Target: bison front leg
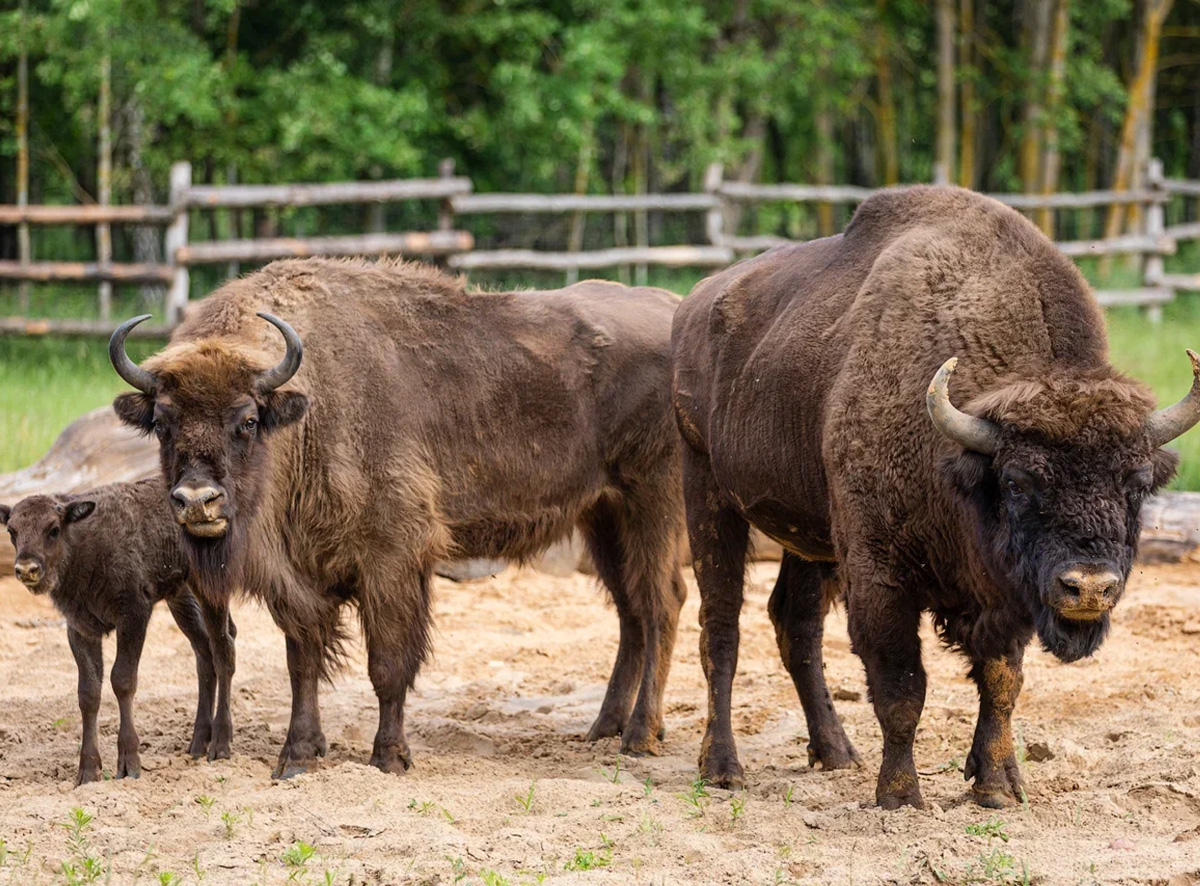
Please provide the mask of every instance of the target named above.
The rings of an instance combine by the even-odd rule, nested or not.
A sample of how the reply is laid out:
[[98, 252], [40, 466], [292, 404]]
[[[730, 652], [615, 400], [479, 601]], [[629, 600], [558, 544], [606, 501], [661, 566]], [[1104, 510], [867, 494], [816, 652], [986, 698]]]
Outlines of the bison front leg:
[[921, 659], [919, 628], [920, 612], [910, 600], [900, 598], [889, 586], [878, 583], [862, 583], [850, 576], [847, 599], [849, 629], [854, 650], [864, 662], [871, 698], [883, 735], [883, 757], [877, 783], [876, 795], [878, 806], [890, 810], [906, 805], [924, 809], [913, 756], [913, 745], [925, 698], [926, 676]]
[[782, 661], [792, 678], [805, 714], [809, 735], [808, 754], [810, 766], [820, 765], [824, 769], [844, 769], [862, 765], [860, 756], [848, 738], [836, 713], [825, 679], [822, 647], [824, 622], [829, 606], [827, 584], [835, 581], [830, 565], [807, 562], [785, 552], [775, 588], [768, 604]]
[[216, 680], [216, 703], [212, 726], [212, 735], [207, 757], [210, 762], [231, 757], [231, 750], [233, 730], [231, 707], [232, 681], [236, 666], [235, 642], [236, 628], [230, 616], [227, 604], [213, 604], [203, 600], [201, 604]]
[[1011, 726], [1011, 716], [1023, 682], [1023, 647], [1018, 647], [1016, 651], [1001, 658], [974, 661], [970, 676], [976, 682], [980, 697], [980, 711], [972, 747], [964, 767], [964, 779], [974, 779], [972, 790], [975, 801], [980, 805], [989, 808], [1002, 808], [1021, 800], [1024, 788], [1016, 757]]
[[684, 488], [688, 530], [695, 575], [700, 592], [701, 662], [708, 685], [708, 716], [699, 762], [700, 776], [720, 787], [737, 788], [744, 786], [744, 773], [738, 757], [731, 724], [731, 693], [738, 658], [740, 609], [743, 601], [743, 584], [749, 525], [725, 500], [717, 485], [707, 458], [684, 446]]
[[307, 636], [303, 642], [288, 635], [286, 639], [287, 660], [292, 692], [292, 709], [288, 732], [272, 777], [278, 779], [286, 779], [305, 772], [317, 766], [317, 758], [326, 756], [327, 744], [321, 728], [318, 695], [318, 687], [324, 650], [319, 640]]
[[77, 665], [78, 677], [78, 700], [82, 721], [82, 736], [76, 786], [96, 781], [101, 778], [101, 760], [98, 745], [98, 716], [103, 678], [103, 655], [102, 642], [99, 637], [86, 636], [69, 627], [68, 632], [69, 645]]
[[120, 720], [118, 736], [118, 760], [114, 778], [138, 778], [141, 774], [139, 740], [134, 721], [133, 702], [138, 682], [138, 670], [147, 628], [147, 615], [130, 613], [117, 627], [117, 652], [110, 679], [119, 706]]
[[216, 695], [216, 676], [209, 639], [199, 605], [191, 594], [181, 594], [167, 599], [168, 606], [177, 624], [191, 644], [196, 662], [198, 686], [197, 709], [188, 753], [194, 758], [200, 758], [207, 754], [212, 734], [213, 709]]
[[406, 567], [392, 572], [390, 589], [380, 581], [366, 581], [362, 590], [360, 609], [368, 653], [368, 670], [379, 704], [379, 723], [373, 746], [370, 764], [385, 772], [401, 774], [412, 766], [412, 756], [405, 736], [404, 711], [406, 697], [428, 652], [430, 620], [430, 572]]

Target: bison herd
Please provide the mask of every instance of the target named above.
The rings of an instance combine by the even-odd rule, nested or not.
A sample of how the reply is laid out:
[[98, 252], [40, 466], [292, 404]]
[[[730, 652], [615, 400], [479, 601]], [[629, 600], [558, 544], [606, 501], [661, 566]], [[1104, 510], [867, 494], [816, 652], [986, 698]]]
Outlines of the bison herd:
[[610, 681], [589, 739], [620, 735], [623, 753], [656, 754], [664, 737], [663, 699], [685, 587], [680, 564], [685, 525], [700, 599], [701, 659], [709, 688], [699, 774], [723, 788], [743, 785], [730, 714], [751, 526], [782, 544], [785, 553], [769, 607], [782, 661], [793, 680], [808, 723], [810, 763], [830, 769], [861, 765], [833, 707], [822, 664], [823, 620], [832, 602], [842, 600], [884, 739], [875, 799], [884, 808], [922, 805], [912, 747], [927, 688], [917, 627], [929, 611], [942, 639], [968, 657], [981, 704], [965, 772], [977, 803], [999, 807], [1023, 796], [1010, 719], [1022, 682], [1022, 652], [1033, 636], [1063, 662], [1091, 655], [1103, 641], [1136, 552], [1143, 498], [1172, 478], [1177, 458], [1162, 447], [1200, 421], [1200, 360], [1191, 352], [1194, 387], [1181, 402], [1156, 412], [1148, 389], [1109, 366], [1102, 313], [1081, 275], [1030, 222], [1001, 204], [961, 189], [922, 187], [884, 191], [862, 203], [843, 235], [774, 249], [703, 280], [683, 302], [665, 291], [592, 281], [551, 292], [479, 292], [425, 265], [289, 259], [227, 284], [196, 305], [164, 350], [138, 366], [125, 354], [124, 339], [143, 316], [120, 325], [109, 342], [113, 368], [134, 388], [113, 403], [120, 419], [160, 441], [161, 477], [72, 496], [30, 498], [0, 511], [17, 551], [16, 577], [63, 612], [78, 669], [83, 731], [78, 783], [101, 777], [96, 722], [102, 676], [101, 636], [118, 632], [112, 684], [121, 708], [116, 778], [140, 774], [132, 705], [149, 611], [163, 599], [195, 650], [199, 691], [191, 754], [229, 757], [235, 629], [227, 610], [234, 592], [261, 600], [285, 635], [293, 712], [274, 776], [302, 773], [327, 753], [316, 691], [343, 658], [342, 608], [357, 608], [380, 715], [370, 763], [397, 774], [413, 764], [404, 726], [405, 697], [430, 648], [432, 568], [444, 558], [528, 558], [577, 530], [617, 611], [621, 635]]

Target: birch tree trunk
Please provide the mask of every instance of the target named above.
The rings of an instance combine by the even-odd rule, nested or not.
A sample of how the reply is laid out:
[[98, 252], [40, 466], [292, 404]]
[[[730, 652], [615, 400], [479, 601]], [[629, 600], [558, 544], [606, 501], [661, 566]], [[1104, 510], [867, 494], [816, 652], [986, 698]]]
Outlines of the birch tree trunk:
[[884, 20], [888, 0], [877, 0], [876, 9], [878, 30], [876, 35], [875, 58], [876, 75], [878, 84], [878, 141], [884, 186], [896, 185], [899, 180], [896, 134], [896, 117], [891, 68], [891, 49]]
[[947, 183], [953, 179], [955, 147], [955, 61], [954, 57], [955, 35], [955, 13], [953, 0], [937, 0], [936, 10], [938, 38], [938, 122], [934, 174], [934, 180], [938, 183]]
[[1024, 33], [1024, 41], [1028, 47], [1029, 69], [1019, 151], [1019, 171], [1023, 192], [1036, 194], [1041, 183], [1041, 136], [1044, 117], [1043, 92], [1050, 39], [1050, 22], [1053, 0], [1027, 0]]
[[959, 185], [966, 188], [974, 188], [976, 184], [976, 148], [978, 117], [975, 93], [977, 71], [975, 65], [975, 0], [960, 0], [960, 30], [958, 44], [959, 48], [960, 102], [961, 129], [959, 143]]
[[[1053, 194], [1057, 189], [1060, 169], [1059, 136], [1058, 122], [1061, 111], [1069, 26], [1069, 0], [1054, 0], [1054, 10], [1047, 87], [1047, 96], [1041, 167], [1041, 190], [1043, 194]], [[1037, 222], [1045, 234], [1053, 239], [1054, 233], [1054, 213], [1052, 209], [1044, 208], [1037, 212]]]

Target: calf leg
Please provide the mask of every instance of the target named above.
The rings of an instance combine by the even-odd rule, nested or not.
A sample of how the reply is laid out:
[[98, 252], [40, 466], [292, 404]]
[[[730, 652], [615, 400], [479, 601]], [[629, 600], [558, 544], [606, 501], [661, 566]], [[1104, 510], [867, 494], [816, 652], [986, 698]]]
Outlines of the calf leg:
[[320, 640], [309, 636], [299, 639], [289, 635], [286, 639], [287, 661], [292, 693], [292, 709], [288, 732], [272, 777], [276, 779], [284, 779], [303, 773], [317, 765], [317, 758], [326, 756], [327, 744], [321, 728], [318, 695], [318, 687], [325, 652]]
[[199, 605], [194, 597], [187, 593], [168, 598], [167, 604], [177, 624], [191, 644], [196, 662], [198, 685], [198, 695], [197, 708], [189, 750], [193, 758], [206, 756], [211, 738], [216, 687], [216, 679], [210, 642]]
[[236, 632], [226, 604], [214, 604], [203, 600], [200, 605], [203, 616], [216, 679], [216, 706], [212, 724], [212, 734], [208, 752], [208, 761], [230, 758], [233, 728], [231, 710], [232, 680], [236, 665], [236, 659], [234, 639]]
[[645, 639], [639, 620], [630, 600], [623, 567], [625, 556], [615, 507], [608, 501], [600, 501], [582, 522], [581, 528], [598, 575], [613, 600], [619, 619], [619, 642], [617, 655], [600, 712], [586, 736], [586, 740], [593, 741], [622, 734], [625, 730], [637, 685], [637, 678], [642, 666]]
[[683, 464], [684, 494], [694, 570], [700, 593], [700, 652], [702, 665], [708, 685], [708, 718], [699, 761], [700, 776], [720, 787], [736, 788], [744, 785], [744, 772], [738, 760], [731, 724], [731, 691], [738, 658], [740, 609], [743, 601], [743, 584], [749, 525], [723, 498], [706, 457], [685, 446]]
[[101, 779], [101, 760], [98, 745], [98, 726], [97, 722], [103, 678], [103, 654], [101, 638], [86, 636], [68, 626], [68, 640], [78, 670], [78, 700], [82, 721], [82, 738], [76, 786]]
[[384, 597], [381, 580], [366, 580], [361, 592], [361, 613], [368, 654], [368, 671], [379, 702], [379, 724], [373, 747], [370, 764], [385, 772], [400, 774], [412, 766], [412, 757], [404, 732], [404, 707], [407, 693], [428, 653], [430, 622], [430, 572], [409, 566], [389, 574], [390, 590]]
[[859, 584], [851, 577], [847, 590], [848, 621], [854, 650], [864, 662], [872, 702], [883, 733], [883, 758], [876, 788], [877, 803], [884, 809], [895, 809], [902, 805], [924, 808], [913, 757], [913, 744], [925, 697], [926, 677], [921, 658], [919, 627], [920, 611], [910, 600], [900, 596], [881, 583]]
[[835, 580], [831, 565], [808, 562], [785, 552], [776, 584], [769, 603], [769, 610], [782, 660], [793, 680], [806, 718], [809, 734], [808, 754], [810, 766], [819, 764], [823, 769], [843, 769], [861, 765], [861, 758], [847, 737], [834, 709], [825, 678], [822, 647], [824, 620], [829, 608], [830, 597], [827, 591]]
[[117, 654], [111, 673], [111, 683], [119, 705], [120, 721], [118, 736], [118, 762], [114, 777], [118, 779], [126, 777], [138, 778], [141, 772], [140, 764], [139, 741], [135, 726], [133, 712], [133, 699], [137, 688], [139, 663], [146, 633], [148, 618], [144, 615], [129, 613], [117, 626]]
[[1015, 753], [1011, 727], [1011, 716], [1023, 682], [1023, 647], [1019, 646], [1004, 657], [974, 661], [970, 676], [976, 682], [980, 697], [980, 711], [972, 747], [964, 768], [964, 779], [975, 779], [971, 790], [978, 805], [990, 808], [1002, 808], [1021, 799], [1024, 788]]

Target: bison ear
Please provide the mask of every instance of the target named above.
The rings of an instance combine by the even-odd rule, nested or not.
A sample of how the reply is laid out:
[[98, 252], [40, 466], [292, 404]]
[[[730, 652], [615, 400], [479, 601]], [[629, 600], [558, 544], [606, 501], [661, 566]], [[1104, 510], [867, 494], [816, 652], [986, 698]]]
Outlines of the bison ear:
[[150, 433], [154, 426], [154, 399], [146, 394], [139, 392], [125, 392], [116, 397], [113, 404], [114, 411], [122, 422], [146, 434]]
[[1171, 450], [1157, 449], [1151, 454], [1151, 462], [1153, 469], [1152, 491], [1157, 491], [1166, 485], [1174, 478], [1179, 462], [1179, 455]]
[[81, 501], [75, 501], [68, 503], [65, 509], [63, 519], [64, 523], [72, 523], [82, 520], [91, 515], [95, 508], [95, 502], [90, 500], [85, 500]]
[[12, 508], [6, 505], [0, 504], [0, 526], [6, 525], [11, 515]]
[[308, 408], [308, 399], [306, 395], [295, 391], [271, 391], [265, 397], [265, 402], [258, 412], [263, 433], [268, 433], [295, 423], [304, 416]]
[[962, 454], [945, 458], [942, 466], [943, 472], [955, 490], [961, 495], [968, 497], [976, 497], [985, 491], [990, 477], [991, 457], [967, 451]]

